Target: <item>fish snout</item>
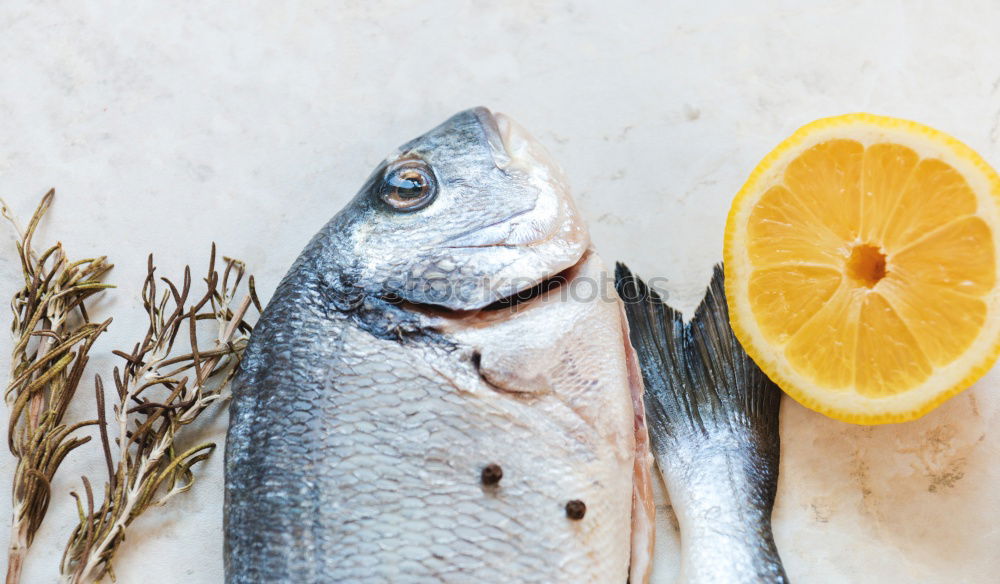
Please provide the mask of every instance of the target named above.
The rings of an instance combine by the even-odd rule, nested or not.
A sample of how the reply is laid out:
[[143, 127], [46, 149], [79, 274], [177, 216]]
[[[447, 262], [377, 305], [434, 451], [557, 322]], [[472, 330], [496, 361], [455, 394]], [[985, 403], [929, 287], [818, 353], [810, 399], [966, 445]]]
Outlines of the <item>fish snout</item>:
[[471, 110], [478, 120], [493, 154], [494, 164], [502, 171], [534, 194], [533, 206], [514, 212], [503, 220], [482, 228], [472, 236], [452, 244], [482, 246], [534, 246], [558, 236], [567, 238], [565, 243], [582, 251], [589, 245], [589, 235], [572, 199], [565, 173], [546, 148], [523, 127], [504, 113], [494, 112], [485, 107], [478, 107]]

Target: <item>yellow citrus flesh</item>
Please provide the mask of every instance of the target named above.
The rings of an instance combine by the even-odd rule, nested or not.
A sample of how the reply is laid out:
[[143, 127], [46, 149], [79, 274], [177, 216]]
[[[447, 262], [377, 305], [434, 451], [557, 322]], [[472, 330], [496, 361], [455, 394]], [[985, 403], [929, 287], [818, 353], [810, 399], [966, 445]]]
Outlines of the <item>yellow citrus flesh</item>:
[[1000, 351], [1000, 294], [997, 283], [1000, 222], [1000, 177], [974, 151], [951, 137], [918, 123], [866, 114], [851, 114], [823, 119], [803, 127], [774, 150], [756, 168], [734, 201], [726, 224], [725, 253], [726, 288], [733, 328], [751, 357], [787, 393], [806, 406], [834, 418], [865, 424], [898, 422], [920, 417], [976, 380], [990, 368]]

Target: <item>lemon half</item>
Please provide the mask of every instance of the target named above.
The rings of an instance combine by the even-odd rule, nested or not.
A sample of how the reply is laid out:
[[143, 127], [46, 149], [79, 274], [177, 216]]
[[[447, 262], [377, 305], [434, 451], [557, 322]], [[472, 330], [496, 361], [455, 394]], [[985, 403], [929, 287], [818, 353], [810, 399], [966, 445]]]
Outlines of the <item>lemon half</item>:
[[733, 201], [726, 225], [724, 251], [727, 296], [733, 329], [750, 356], [784, 391], [805, 406], [834, 418], [861, 424], [900, 422], [920, 417], [985, 374], [1000, 353], [1000, 294], [997, 283], [998, 264], [997, 235], [1000, 231], [1000, 177], [975, 151], [948, 135], [915, 122], [867, 114], [850, 114], [818, 120], [798, 130], [763, 159]]

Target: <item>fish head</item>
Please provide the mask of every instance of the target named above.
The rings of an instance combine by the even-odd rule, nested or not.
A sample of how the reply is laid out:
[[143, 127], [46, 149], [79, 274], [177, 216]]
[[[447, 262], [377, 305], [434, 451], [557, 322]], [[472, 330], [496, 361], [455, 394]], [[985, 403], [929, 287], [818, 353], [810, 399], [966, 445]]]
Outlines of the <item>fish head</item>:
[[350, 220], [337, 222], [337, 229], [349, 231], [347, 239], [353, 247], [355, 287], [360, 285], [370, 294], [396, 297], [407, 302], [456, 310], [477, 310], [503, 298], [511, 297], [576, 264], [589, 246], [589, 234], [572, 201], [564, 174], [542, 145], [508, 116], [480, 107], [458, 113], [434, 129], [398, 148], [379, 166], [343, 213]]

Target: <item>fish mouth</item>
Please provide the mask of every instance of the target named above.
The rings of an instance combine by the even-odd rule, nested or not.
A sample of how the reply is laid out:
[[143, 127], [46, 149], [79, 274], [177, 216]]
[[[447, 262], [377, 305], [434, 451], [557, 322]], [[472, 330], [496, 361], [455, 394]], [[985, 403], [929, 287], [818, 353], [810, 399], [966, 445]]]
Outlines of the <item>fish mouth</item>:
[[567, 296], [567, 290], [580, 275], [592, 252], [588, 249], [572, 265], [533, 282], [529, 282], [517, 288], [515, 292], [499, 298], [479, 308], [471, 309], [452, 309], [437, 304], [414, 302], [396, 296], [382, 298], [406, 310], [436, 319], [442, 319], [448, 321], [490, 321], [501, 320], [518, 313], [549, 302], [561, 303]]
[[582, 265], [589, 254], [585, 253], [575, 264], [552, 275], [547, 277], [535, 284], [527, 286], [514, 293], [496, 300], [479, 310], [482, 312], [516, 311], [518, 307], [526, 305], [537, 299], [543, 300], [547, 297], [559, 292], [562, 287], [570, 285], [579, 274]]

